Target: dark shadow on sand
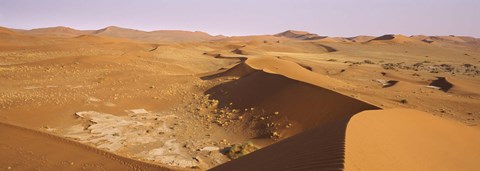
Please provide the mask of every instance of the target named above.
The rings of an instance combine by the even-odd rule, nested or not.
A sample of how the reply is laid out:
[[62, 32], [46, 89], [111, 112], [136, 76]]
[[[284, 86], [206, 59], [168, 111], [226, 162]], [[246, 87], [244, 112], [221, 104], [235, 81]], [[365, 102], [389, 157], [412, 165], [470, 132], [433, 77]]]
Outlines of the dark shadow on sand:
[[447, 81], [445, 77], [437, 77], [437, 80], [432, 81], [430, 85], [431, 86], [435, 86], [441, 88], [439, 89], [445, 92], [447, 92], [452, 88], [453, 88], [454, 85], [451, 83]]
[[262, 71], [254, 71], [240, 79], [217, 85], [204, 93], [211, 94], [210, 98], [219, 100], [219, 108], [224, 107], [233, 103], [233, 108], [240, 109], [254, 107], [262, 112], [271, 113], [279, 110], [282, 116], [288, 117], [291, 121], [301, 123], [304, 131], [283, 140], [240, 158], [213, 168], [211, 170], [239, 171], [247, 170], [251, 171], [280, 170], [343, 170], [345, 155], [345, 140], [347, 124], [351, 117], [357, 113], [366, 110], [380, 109], [372, 105], [342, 94], [320, 87], [288, 78], [281, 75], [270, 74]]

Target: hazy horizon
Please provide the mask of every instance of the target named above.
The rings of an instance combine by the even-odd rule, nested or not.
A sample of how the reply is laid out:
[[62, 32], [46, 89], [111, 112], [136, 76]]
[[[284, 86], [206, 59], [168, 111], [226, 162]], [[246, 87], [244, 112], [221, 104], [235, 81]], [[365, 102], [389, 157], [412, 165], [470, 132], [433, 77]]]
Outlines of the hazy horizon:
[[343, 0], [337, 1], [321, 1], [305, 0], [291, 1], [285, 0], [260, 2], [251, 0], [237, 1], [223, 1], [219, 0], [197, 1], [191, 0], [173, 1], [154, 1], [144, 0], [131, 3], [127, 1], [99, 0], [68, 1], [68, 2], [52, 0], [37, 1], [31, 0], [5, 0], [0, 3], [0, 26], [19, 29], [27, 29], [64, 26], [80, 30], [95, 30], [111, 26], [115, 26], [146, 31], [161, 30], [177, 30], [200, 31], [215, 35], [235, 36], [273, 34], [289, 30], [300, 30], [332, 37], [339, 36], [347, 37], [361, 35], [377, 36], [387, 34], [422, 35], [451, 35], [480, 37], [480, 23], [475, 20], [480, 17], [480, 1], [468, 0], [446, 0], [442, 1], [426, 0], [415, 1], [411, 0], [395, 1], [372, 0], [366, 1]]

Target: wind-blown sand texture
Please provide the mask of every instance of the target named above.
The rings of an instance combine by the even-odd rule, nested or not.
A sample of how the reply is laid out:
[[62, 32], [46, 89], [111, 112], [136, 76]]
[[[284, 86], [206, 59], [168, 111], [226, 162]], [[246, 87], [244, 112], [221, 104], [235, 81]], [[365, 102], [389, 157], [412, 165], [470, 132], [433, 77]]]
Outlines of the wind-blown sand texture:
[[386, 35], [382, 36], [328, 37], [301, 31], [288, 31], [273, 35], [241, 36], [234, 37], [214, 36], [201, 32], [175, 31], [143, 31], [111, 26], [97, 30], [78, 30], [66, 27], [56, 27], [27, 30], [0, 28], [0, 163], [2, 169], [21, 170], [43, 169], [54, 170], [310, 170], [478, 170], [480, 124], [480, 67], [480, 39], [460, 36]]

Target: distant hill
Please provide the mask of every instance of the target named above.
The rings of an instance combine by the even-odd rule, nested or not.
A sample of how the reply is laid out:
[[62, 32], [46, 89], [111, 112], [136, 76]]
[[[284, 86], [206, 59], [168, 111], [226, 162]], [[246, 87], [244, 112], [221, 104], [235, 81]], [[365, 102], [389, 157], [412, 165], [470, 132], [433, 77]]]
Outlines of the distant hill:
[[304, 40], [316, 40], [326, 38], [326, 36], [320, 36], [316, 34], [311, 33], [303, 31], [287, 30], [287, 31], [280, 33], [274, 35], [278, 37], [283, 37], [295, 39]]
[[103, 36], [115, 37], [120, 38], [125, 38], [139, 41], [150, 42], [161, 42], [166, 41], [170, 42], [172, 41], [177, 42], [200, 41], [205, 41], [218, 39], [224, 36], [213, 36], [206, 33], [197, 31], [193, 32], [189, 31], [171, 30], [161, 30], [148, 32], [144, 31], [125, 28], [118, 27], [114, 26], [110, 26], [96, 31], [92, 34]]
[[0, 35], [13, 35], [18, 34], [16, 32], [4, 27], [0, 27]]
[[18, 30], [16, 31], [27, 35], [42, 36], [62, 37], [74, 37], [78, 36], [92, 33], [92, 31], [90, 31], [84, 30], [84, 31], [62, 26], [58, 26], [56, 27], [40, 28], [36, 29], [26, 30]]
[[[214, 36], [204, 32], [198, 31], [167, 30], [145, 31], [114, 26], [107, 27], [97, 30], [78, 30], [73, 28], [62, 26], [39, 28], [29, 30], [0, 27], [0, 36], [18, 36], [50, 37], [73, 38], [85, 35], [116, 38], [127, 39], [143, 42], [155, 43], [156, 42], [192, 42], [218, 40], [241, 40], [245, 39], [263, 41], [280, 41], [275, 38], [282, 38], [300, 40], [321, 40], [321, 42], [328, 42], [333, 43], [337, 42], [368, 43], [392, 44], [399, 43], [424, 43], [440, 45], [454, 45], [480, 47], [480, 39], [466, 36], [456, 36], [452, 35], [446, 36], [433, 36], [419, 35], [407, 36], [396, 34], [388, 34], [378, 37], [363, 35], [352, 37], [329, 37], [303, 31], [289, 30], [273, 35], [244, 36], [228, 37], [220, 35]], [[88, 37], [91, 39], [94, 37]]]
[[450, 44], [461, 45], [476, 46], [480, 46], [480, 39], [472, 37], [464, 36], [456, 36], [452, 35], [448, 36], [433, 36], [417, 35], [413, 35], [415, 36], [411, 36], [411, 38], [422, 41], [427, 43], [438, 44]]
[[148, 32], [139, 30], [118, 27], [114, 26], [110, 26], [102, 29], [96, 30], [77, 30], [72, 28], [61, 26], [56, 27], [41, 28], [28, 30], [22, 30], [18, 29], [11, 32], [16, 32], [21, 33], [26, 35], [39, 36], [46, 37], [44, 36], [53, 37], [77, 37], [83, 35], [87, 35], [104, 36], [118, 38], [124, 38], [138, 41], [149, 42], [179, 42], [202, 41], [214, 40], [217, 39], [224, 38], [224, 36], [213, 36], [206, 33], [197, 31], [193, 32], [189, 31], [171, 30], [161, 30]]

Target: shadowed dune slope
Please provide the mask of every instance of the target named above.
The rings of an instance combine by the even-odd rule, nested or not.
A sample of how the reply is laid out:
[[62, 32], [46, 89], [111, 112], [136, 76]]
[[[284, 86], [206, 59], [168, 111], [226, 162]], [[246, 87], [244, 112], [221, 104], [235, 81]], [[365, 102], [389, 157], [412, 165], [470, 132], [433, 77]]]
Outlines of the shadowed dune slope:
[[103, 170], [170, 170], [151, 164], [145, 163], [122, 157], [106, 152], [75, 142], [40, 132], [1, 123], [0, 124], [0, 148], [2, 152], [0, 154], [0, 165], [4, 168], [9, 168], [16, 170]]
[[[211, 98], [220, 100], [219, 106], [222, 107], [232, 104], [235, 109], [244, 109], [255, 108], [255, 115], [264, 116], [267, 123], [271, 122], [282, 125], [293, 124], [289, 129], [283, 127], [275, 130], [283, 137], [287, 137], [315, 127], [319, 125], [347, 118], [354, 114], [364, 110], [373, 109], [379, 109], [377, 107], [350, 97], [318, 86], [319, 85], [331, 86], [332, 83], [342, 84], [331, 78], [316, 74], [292, 62], [270, 57], [262, 57], [258, 58], [251, 58], [227, 71], [208, 78], [213, 78], [223, 76], [231, 76], [240, 77], [239, 79], [216, 86], [206, 92], [206, 94], [211, 94]], [[271, 129], [263, 125], [256, 128], [260, 130]], [[278, 115], [274, 115], [277, 111]]]
[[375, 38], [374, 36], [356, 36], [354, 37], [350, 37], [346, 39], [353, 41], [351, 42], [366, 42], [371, 40]]
[[326, 38], [326, 36], [318, 36], [320, 35], [310, 33], [303, 31], [288, 30], [286, 31], [281, 33], [275, 34], [275, 36], [282, 37], [290, 38], [294, 39], [307, 40], [316, 40]]
[[386, 35], [382, 35], [384, 36], [377, 37], [366, 42], [369, 43], [397, 43], [401, 44], [406, 43], [422, 43], [421, 41], [402, 35], [398, 35], [388, 34]]
[[294, 136], [267, 147], [261, 149], [257, 151], [240, 158], [211, 169], [213, 171], [241, 171], [245, 170], [254, 171], [268, 171], [287, 170], [291, 171], [310, 170], [342, 170], [344, 167], [344, 149], [346, 124], [348, 123], [348, 118], [344, 118], [336, 121], [321, 125], [316, 128]]
[[211, 170], [343, 170], [468, 170], [476, 170], [480, 165], [477, 160], [480, 156], [480, 141], [480, 130], [444, 119], [433, 117], [430, 114], [408, 109], [392, 109], [388, 110], [380, 110], [366, 111], [356, 114], [351, 119], [346, 118], [320, 125], [313, 129], [294, 136], [233, 161], [219, 166]]

